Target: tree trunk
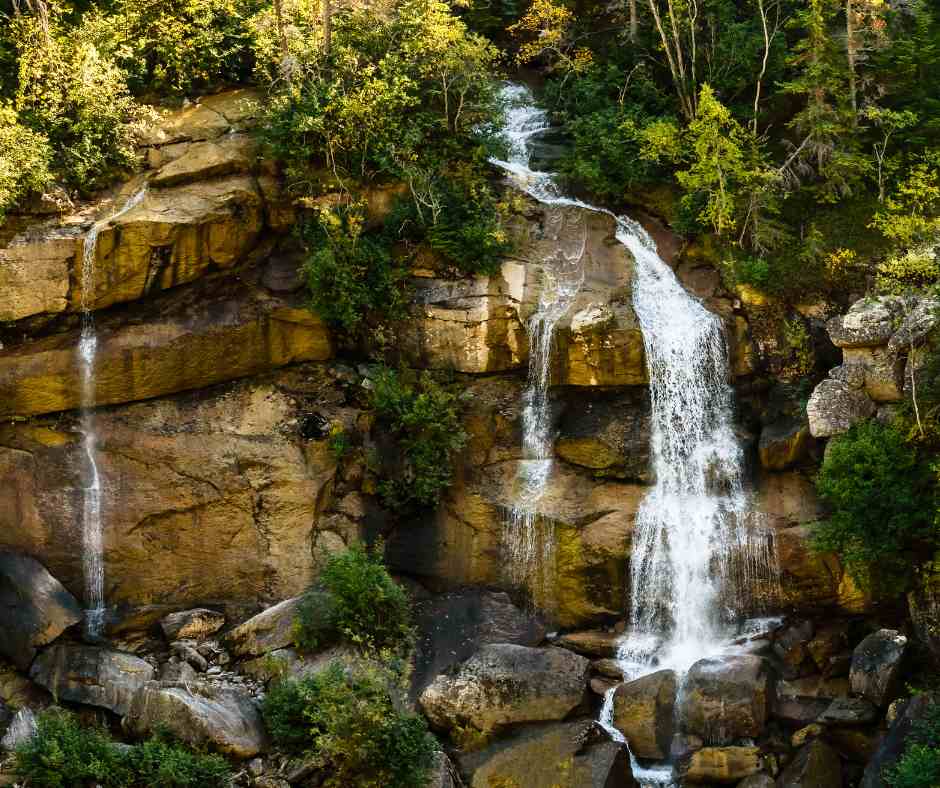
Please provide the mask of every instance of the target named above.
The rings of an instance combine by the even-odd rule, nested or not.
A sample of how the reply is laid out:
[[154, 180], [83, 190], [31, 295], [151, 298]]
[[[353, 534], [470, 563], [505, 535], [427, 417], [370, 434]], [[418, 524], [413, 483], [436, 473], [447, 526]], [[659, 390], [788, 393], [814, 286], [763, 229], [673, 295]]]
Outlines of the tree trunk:
[[851, 0], [846, 0], [845, 4], [846, 24], [846, 47], [848, 71], [850, 102], [852, 113], [852, 121], [853, 127], [857, 122], [857, 97], [856, 76], [857, 46], [853, 5]]
[[629, 12], [629, 39], [631, 43], [636, 44], [638, 33], [637, 0], [628, 0]]

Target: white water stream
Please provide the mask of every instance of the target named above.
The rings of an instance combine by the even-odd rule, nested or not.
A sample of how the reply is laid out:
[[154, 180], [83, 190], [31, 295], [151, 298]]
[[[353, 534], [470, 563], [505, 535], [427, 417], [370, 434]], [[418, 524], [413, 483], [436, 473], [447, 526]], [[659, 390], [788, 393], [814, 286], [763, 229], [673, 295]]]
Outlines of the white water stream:
[[85, 619], [86, 634], [92, 639], [97, 638], [103, 629], [105, 609], [103, 549], [103, 525], [101, 515], [102, 484], [96, 457], [97, 439], [94, 410], [96, 403], [95, 365], [98, 340], [94, 317], [95, 300], [97, 239], [102, 228], [140, 203], [147, 192], [142, 188], [129, 199], [119, 211], [107, 218], [96, 222], [89, 230], [83, 242], [81, 277], [81, 330], [78, 348], [78, 361], [81, 372], [81, 390], [80, 421], [86, 476], [82, 490], [83, 505], [82, 514], [83, 568], [86, 606]]
[[[635, 221], [563, 195], [553, 174], [530, 169], [529, 141], [548, 127], [544, 112], [536, 107], [532, 95], [525, 86], [507, 85], [502, 95], [510, 103], [504, 131], [511, 151], [508, 161], [494, 160], [520, 189], [547, 206], [578, 207], [611, 215], [617, 220], [617, 240], [629, 249], [635, 261], [633, 305], [643, 333], [652, 402], [651, 454], [656, 480], [638, 510], [631, 554], [630, 627], [620, 644], [619, 659], [627, 680], [667, 667], [683, 675], [698, 659], [724, 652], [733, 618], [742, 612], [751, 583], [772, 578], [776, 564], [768, 539], [750, 523], [749, 501], [742, 484], [743, 455], [733, 427], [733, 400], [726, 343], [720, 319], [685, 291], [669, 266], [661, 259], [649, 234]], [[535, 336], [524, 422], [526, 458], [535, 447], [538, 471], [524, 471], [528, 482], [514, 509], [531, 519], [551, 467], [551, 422], [547, 399], [547, 356], [551, 346], [551, 329], [572, 303], [584, 274], [571, 275], [572, 294], [540, 306], [530, 323], [530, 337]], [[634, 774], [643, 785], [669, 786], [673, 780], [669, 766], [643, 769], [634, 761]], [[613, 724], [613, 689], [606, 695], [600, 721], [617, 740], [624, 740]], [[509, 523], [517, 534], [529, 534], [530, 523], [519, 526], [515, 517]], [[537, 553], [520, 552], [525, 561], [538, 557]]]

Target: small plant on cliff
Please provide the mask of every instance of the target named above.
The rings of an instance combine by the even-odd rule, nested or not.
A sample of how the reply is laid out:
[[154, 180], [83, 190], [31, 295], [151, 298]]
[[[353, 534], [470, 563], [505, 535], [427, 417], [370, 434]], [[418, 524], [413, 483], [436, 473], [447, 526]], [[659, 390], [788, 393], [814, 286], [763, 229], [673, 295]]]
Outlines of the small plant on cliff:
[[295, 631], [296, 644], [303, 650], [314, 651], [332, 640], [340, 639], [364, 651], [403, 654], [410, 650], [414, 639], [409, 601], [404, 591], [391, 577], [382, 560], [380, 547], [370, 551], [360, 543], [332, 556], [320, 576], [318, 587], [306, 595], [300, 606]]
[[402, 711], [392, 696], [400, 691], [397, 675], [375, 664], [360, 664], [349, 668], [337, 660], [320, 673], [298, 680], [288, 680], [274, 685], [266, 697], [263, 708], [265, 723], [275, 743], [286, 751], [302, 754], [327, 772], [325, 788], [343, 788], [354, 785], [360, 788], [424, 788], [437, 746], [423, 717]]
[[466, 436], [460, 424], [458, 398], [427, 373], [409, 381], [409, 375], [382, 367], [374, 377], [373, 401], [380, 419], [391, 433], [394, 442], [383, 459], [383, 478], [378, 488], [384, 502], [393, 510], [403, 512], [436, 505], [452, 480], [454, 455], [465, 445]]
[[833, 510], [829, 519], [816, 525], [815, 543], [819, 549], [837, 552], [852, 576], [864, 584], [869, 574], [886, 589], [902, 585], [913, 564], [906, 553], [922, 543], [936, 541], [934, 500], [929, 467], [923, 462], [898, 428], [870, 421], [855, 426], [847, 433], [832, 440], [817, 480], [818, 493]]

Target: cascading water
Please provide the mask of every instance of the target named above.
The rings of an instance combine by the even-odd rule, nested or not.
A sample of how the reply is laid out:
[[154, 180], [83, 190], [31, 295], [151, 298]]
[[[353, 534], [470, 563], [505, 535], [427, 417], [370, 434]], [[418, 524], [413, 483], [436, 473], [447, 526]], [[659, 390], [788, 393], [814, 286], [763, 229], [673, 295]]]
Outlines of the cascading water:
[[[524, 87], [509, 84], [502, 93], [509, 106], [505, 133], [512, 152], [508, 161], [495, 160], [521, 189], [546, 205], [578, 207], [611, 215], [617, 221], [617, 240], [629, 249], [635, 261], [633, 305], [643, 333], [651, 391], [652, 413], [651, 453], [656, 480], [637, 513], [631, 558], [630, 630], [621, 642], [618, 657], [627, 680], [666, 666], [684, 674], [697, 659], [720, 652], [731, 620], [742, 611], [751, 584], [774, 579], [776, 563], [769, 540], [753, 523], [742, 481], [743, 455], [733, 428], [733, 401], [726, 344], [720, 319], [685, 291], [668, 265], [660, 258], [651, 237], [637, 222], [563, 195], [551, 173], [531, 171], [527, 151], [529, 140], [547, 128], [545, 114], [534, 106], [531, 93]], [[634, 774], [643, 785], [672, 785], [669, 766], [644, 769], [634, 762]], [[606, 694], [599, 721], [617, 741], [624, 740], [613, 724], [614, 689]], [[548, 455], [550, 432], [544, 432], [541, 446]], [[537, 381], [530, 368], [530, 392]], [[547, 472], [539, 480], [543, 490]]]
[[82, 490], [83, 503], [82, 516], [83, 567], [86, 607], [85, 620], [86, 632], [89, 638], [97, 638], [102, 631], [105, 611], [103, 549], [103, 525], [101, 515], [102, 484], [96, 457], [97, 435], [95, 425], [94, 410], [96, 401], [95, 364], [97, 348], [97, 334], [94, 317], [95, 267], [98, 235], [104, 226], [132, 209], [143, 200], [146, 191], [143, 187], [129, 199], [120, 210], [108, 218], [97, 222], [90, 228], [84, 240], [81, 275], [81, 330], [78, 348], [78, 360], [81, 372], [81, 392], [80, 423], [86, 475]]

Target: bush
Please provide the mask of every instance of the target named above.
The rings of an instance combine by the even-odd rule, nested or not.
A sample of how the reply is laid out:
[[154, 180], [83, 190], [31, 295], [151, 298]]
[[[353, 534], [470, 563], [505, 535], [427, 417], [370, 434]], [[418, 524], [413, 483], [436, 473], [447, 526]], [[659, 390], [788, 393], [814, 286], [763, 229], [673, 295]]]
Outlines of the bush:
[[859, 581], [866, 584], [868, 575], [884, 585], [904, 583], [913, 563], [905, 553], [923, 542], [935, 541], [933, 494], [929, 468], [918, 456], [916, 449], [906, 442], [899, 428], [871, 421], [856, 425], [847, 434], [832, 439], [817, 480], [817, 488], [821, 498], [832, 508], [831, 517], [815, 527], [815, 541], [818, 549], [837, 552], [848, 570]]
[[301, 754], [329, 773], [323, 785], [329, 788], [346, 788], [353, 785], [363, 788], [424, 788], [437, 746], [423, 717], [399, 711], [392, 700], [396, 677], [375, 666], [361, 665], [349, 670], [341, 662], [334, 662], [320, 673], [297, 680], [284, 681], [272, 687], [264, 701], [264, 719], [274, 743], [290, 752]]
[[0, 103], [0, 223], [5, 213], [31, 192], [41, 192], [51, 179], [49, 168], [53, 153], [45, 137], [25, 127], [19, 123], [15, 112], [11, 108]]
[[312, 592], [305, 597], [299, 609], [295, 638], [300, 648], [311, 651], [323, 646], [326, 641], [337, 637], [364, 650], [381, 650], [403, 653], [410, 649], [414, 636], [411, 626], [410, 604], [404, 591], [392, 578], [385, 567], [378, 549], [371, 552], [358, 543], [345, 551], [331, 556], [319, 579], [319, 585], [327, 594]]
[[394, 442], [390, 455], [384, 460], [379, 491], [386, 505], [399, 512], [436, 505], [453, 478], [453, 456], [465, 445], [466, 437], [460, 422], [457, 396], [446, 389], [425, 372], [413, 383], [406, 380], [404, 375], [384, 367], [375, 375], [373, 401], [381, 422], [387, 427]]
[[19, 747], [15, 753], [17, 775], [30, 785], [42, 788], [70, 788], [91, 783], [107, 788], [223, 788], [231, 783], [231, 770], [226, 760], [218, 755], [193, 752], [166, 737], [158, 736], [134, 747], [123, 749], [117, 747], [103, 728], [81, 724], [72, 714], [59, 709], [51, 709], [39, 715], [36, 735]]
[[940, 784], [940, 703], [935, 702], [930, 705], [924, 718], [914, 722], [906, 743], [905, 750], [895, 766], [884, 771], [885, 782], [892, 788], [934, 788]]

